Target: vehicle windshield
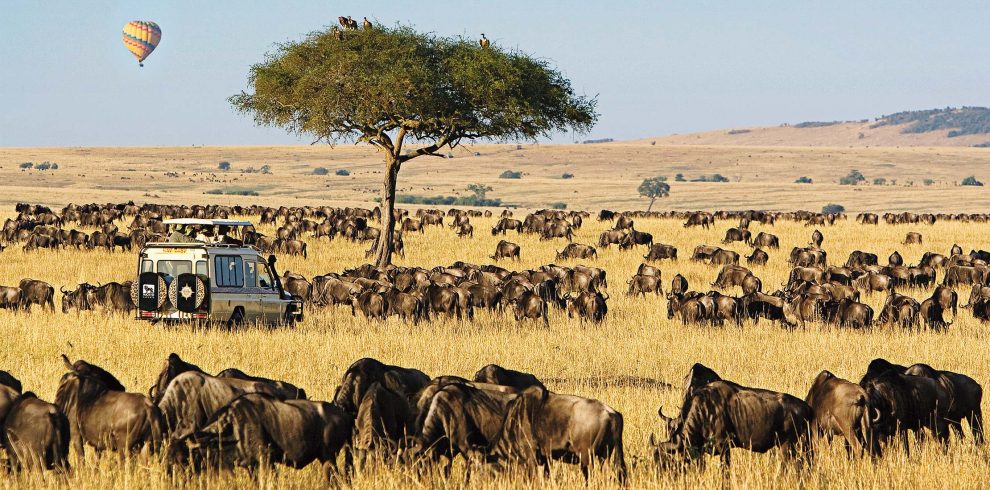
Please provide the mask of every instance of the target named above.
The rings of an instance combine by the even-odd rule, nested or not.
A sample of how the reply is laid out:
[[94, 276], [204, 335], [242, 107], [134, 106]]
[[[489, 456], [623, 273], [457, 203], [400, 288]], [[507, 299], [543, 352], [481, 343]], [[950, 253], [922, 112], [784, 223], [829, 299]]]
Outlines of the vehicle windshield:
[[266, 264], [259, 264], [259, 283], [260, 287], [265, 288], [274, 288], [274, 283], [271, 275]]

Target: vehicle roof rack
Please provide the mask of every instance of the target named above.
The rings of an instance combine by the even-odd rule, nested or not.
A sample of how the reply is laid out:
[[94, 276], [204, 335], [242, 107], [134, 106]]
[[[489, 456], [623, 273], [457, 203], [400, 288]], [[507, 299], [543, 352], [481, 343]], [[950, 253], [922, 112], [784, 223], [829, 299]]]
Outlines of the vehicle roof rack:
[[182, 218], [162, 220], [165, 225], [199, 225], [210, 226], [214, 225], [235, 227], [240, 226], [252, 226], [252, 222], [245, 220], [219, 219]]

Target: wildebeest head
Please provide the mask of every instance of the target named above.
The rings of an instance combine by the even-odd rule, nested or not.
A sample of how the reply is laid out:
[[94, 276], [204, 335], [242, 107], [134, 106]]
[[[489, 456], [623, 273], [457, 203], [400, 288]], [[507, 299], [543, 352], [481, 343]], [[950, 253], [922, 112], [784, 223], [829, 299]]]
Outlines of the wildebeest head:
[[188, 371], [204, 372], [197, 366], [182, 360], [176, 353], [171, 353], [168, 357], [164, 368], [159, 375], [155, 384], [149, 388], [148, 394], [156, 405], [161, 399], [169, 383], [178, 375]]
[[55, 404], [64, 413], [68, 415], [76, 412], [81, 407], [92, 403], [101, 396], [108, 391], [125, 391], [124, 386], [111, 374], [98, 366], [79, 360], [74, 363], [70, 363], [68, 358], [63, 354], [61, 358], [68, 371], [61, 379], [56, 393]]
[[674, 417], [666, 416], [663, 412], [661, 406], [658, 410], [658, 415], [661, 420], [665, 422], [669, 439], [675, 439], [675, 436], [679, 433], [683, 423], [684, 416], [688, 408], [690, 400], [696, 390], [712, 382], [723, 379], [712, 369], [699, 363], [695, 363], [684, 378], [680, 412]]
[[878, 377], [887, 372], [903, 373], [907, 370], [906, 366], [894, 364], [882, 358], [873, 359], [868, 366], [867, 370], [859, 384], [865, 387], [865, 383], [870, 380]]
[[68, 313], [69, 310], [76, 309], [80, 311], [89, 309], [88, 291], [93, 287], [87, 283], [84, 283], [79, 285], [77, 289], [68, 292], [63, 286], [60, 290], [62, 294], [61, 304], [63, 313]]

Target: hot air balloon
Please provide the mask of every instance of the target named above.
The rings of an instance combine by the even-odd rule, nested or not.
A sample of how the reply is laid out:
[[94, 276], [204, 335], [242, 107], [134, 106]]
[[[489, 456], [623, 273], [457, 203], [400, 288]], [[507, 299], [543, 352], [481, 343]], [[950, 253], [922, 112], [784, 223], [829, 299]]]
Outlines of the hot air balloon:
[[140, 66], [143, 66], [143, 62], [153, 51], [159, 43], [161, 38], [161, 29], [156, 23], [148, 21], [130, 21], [123, 27], [122, 40], [125, 46], [137, 59]]

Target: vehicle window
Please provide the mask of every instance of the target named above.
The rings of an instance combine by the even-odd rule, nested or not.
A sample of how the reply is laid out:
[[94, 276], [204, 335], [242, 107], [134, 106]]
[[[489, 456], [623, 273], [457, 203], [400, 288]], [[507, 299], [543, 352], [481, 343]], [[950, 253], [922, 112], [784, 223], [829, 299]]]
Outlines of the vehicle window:
[[245, 287], [257, 287], [257, 272], [258, 264], [255, 262], [246, 262], [245, 265]]
[[274, 283], [268, 269], [266, 264], [259, 264], [259, 281], [260, 287], [274, 289]]
[[153, 272], [154, 270], [154, 265], [153, 261], [146, 259], [141, 261], [141, 265], [140, 270], [141, 273], [149, 272]]
[[217, 286], [222, 287], [243, 287], [244, 282], [242, 257], [238, 256], [226, 256], [222, 255], [214, 257], [215, 277]]
[[200, 260], [196, 262], [196, 275], [208, 276], [208, 262]]
[[192, 273], [192, 265], [191, 261], [177, 260], [159, 260], [157, 264], [157, 272], [165, 274], [169, 278], [174, 278], [183, 273]]

